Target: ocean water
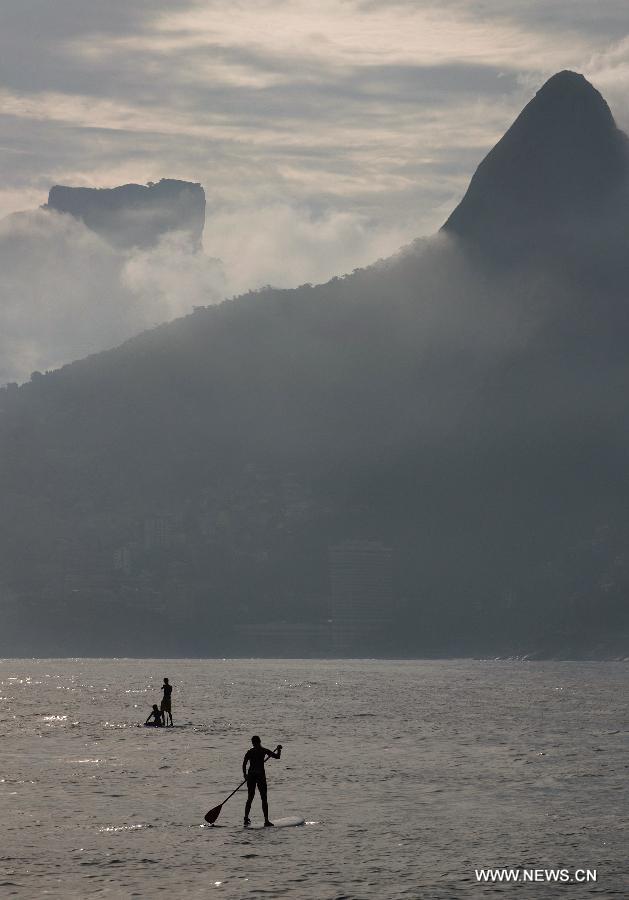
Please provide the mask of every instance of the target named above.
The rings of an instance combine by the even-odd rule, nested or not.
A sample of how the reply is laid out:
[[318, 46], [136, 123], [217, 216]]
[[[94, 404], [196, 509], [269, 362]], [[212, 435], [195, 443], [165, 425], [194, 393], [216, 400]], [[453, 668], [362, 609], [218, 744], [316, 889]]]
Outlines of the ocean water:
[[[512, 893], [521, 898], [629, 897], [629, 753], [628, 664], [620, 663], [449, 661], [37, 660], [0, 661], [0, 719], [2, 834], [0, 845], [0, 894], [25, 898], [56, 897], [295, 898], [311, 900], [422, 898], [452, 900]], [[271, 816], [300, 815], [307, 821], [302, 828], [243, 830], [243, 791], [225, 805], [215, 828], [203, 827], [203, 816], [240, 782], [242, 758], [252, 733], [260, 734], [266, 747], [285, 746], [281, 760], [267, 762]], [[586, 884], [478, 884], [475, 868], [596, 868], [597, 882]], [[174, 729], [139, 728], [158, 698], [163, 675], [172, 681]], [[259, 798], [255, 800], [252, 818], [261, 821]]]

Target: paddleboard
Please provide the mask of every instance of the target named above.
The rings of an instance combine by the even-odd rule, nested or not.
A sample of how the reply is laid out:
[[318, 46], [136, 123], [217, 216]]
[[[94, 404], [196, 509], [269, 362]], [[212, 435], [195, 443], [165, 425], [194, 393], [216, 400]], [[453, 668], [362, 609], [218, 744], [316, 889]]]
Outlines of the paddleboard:
[[[273, 819], [274, 827], [278, 828], [300, 826], [305, 824], [304, 818], [297, 816], [290, 816], [286, 817]], [[266, 827], [261, 823], [254, 823], [244, 827], [248, 830], [254, 830], [263, 829]], [[266, 828], [266, 830], [270, 831], [274, 830], [271, 828]]]

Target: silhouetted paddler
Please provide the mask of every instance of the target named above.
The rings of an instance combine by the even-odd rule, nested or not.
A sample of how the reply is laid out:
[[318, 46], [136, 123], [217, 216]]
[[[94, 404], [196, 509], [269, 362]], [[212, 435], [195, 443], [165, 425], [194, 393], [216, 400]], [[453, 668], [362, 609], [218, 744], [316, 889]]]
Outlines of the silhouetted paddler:
[[244, 822], [245, 827], [250, 824], [249, 815], [257, 786], [260, 794], [265, 826], [273, 826], [268, 814], [267, 787], [265, 769], [265, 759], [271, 757], [279, 760], [281, 755], [282, 745], [277, 745], [275, 752], [262, 746], [260, 736], [254, 735], [251, 740], [253, 746], [245, 755], [243, 761], [243, 777], [247, 782], [248, 796], [245, 807]]
[[[173, 689], [169, 682], [169, 678], [165, 677], [161, 690], [163, 691], [163, 697], [160, 708], [163, 718], [163, 724], [173, 726], [173, 721], [171, 707], [171, 697]], [[167, 721], [167, 716], [170, 721]]]

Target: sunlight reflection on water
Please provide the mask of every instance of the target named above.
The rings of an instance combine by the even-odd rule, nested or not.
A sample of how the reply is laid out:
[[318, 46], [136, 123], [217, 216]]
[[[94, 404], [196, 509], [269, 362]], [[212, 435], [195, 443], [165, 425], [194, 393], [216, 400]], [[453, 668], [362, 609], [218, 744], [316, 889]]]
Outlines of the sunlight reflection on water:
[[[473, 882], [475, 865], [587, 865], [601, 870], [600, 894], [625, 896], [627, 820], [627, 665], [614, 663], [299, 661], [24, 660], [0, 662], [0, 683], [11, 686], [0, 723], [4, 768], [0, 794], [8, 809], [3, 836], [4, 880], [19, 884], [20, 897], [152, 896], [164, 891], [174, 896], [205, 897], [209, 886], [228, 900], [252, 896], [321, 900], [343, 897], [364, 900], [450, 900], [496, 893]], [[271, 816], [302, 815], [310, 828], [242, 830], [243, 791], [225, 805], [215, 827], [201, 827], [206, 809], [224, 800], [241, 779], [241, 762], [252, 733], [259, 733], [267, 746], [285, 745], [281, 760], [267, 763]], [[174, 729], [140, 728], [158, 694], [164, 671], [172, 676]], [[536, 883], [535, 900], [555, 899], [557, 889]], [[569, 900], [592, 896], [573, 884]], [[260, 821], [259, 799], [253, 806], [254, 823]]]

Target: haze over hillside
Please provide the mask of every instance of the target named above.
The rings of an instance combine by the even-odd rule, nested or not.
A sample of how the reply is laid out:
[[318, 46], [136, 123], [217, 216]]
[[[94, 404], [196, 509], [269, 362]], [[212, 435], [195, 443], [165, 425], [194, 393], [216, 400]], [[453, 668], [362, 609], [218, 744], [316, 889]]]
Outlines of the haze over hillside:
[[463, 201], [434, 240], [419, 241], [389, 260], [315, 287], [255, 292], [146, 332], [123, 345], [2, 393], [0, 424], [3, 506], [0, 523], [6, 652], [154, 654], [157, 640], [163, 653], [411, 654], [488, 653], [629, 654], [629, 517], [627, 389], [629, 385], [629, 270], [627, 265], [629, 153], [603, 98], [580, 76], [564, 71], [547, 83], [480, 166]]
[[115, 345], [150, 326], [189, 311], [199, 303], [219, 302], [226, 288], [222, 263], [201, 251], [205, 212], [205, 193], [200, 184], [167, 179], [148, 185], [129, 184], [109, 189], [53, 185], [46, 204], [40, 209], [11, 215], [0, 222], [0, 383], [27, 381], [32, 371], [45, 370]]

